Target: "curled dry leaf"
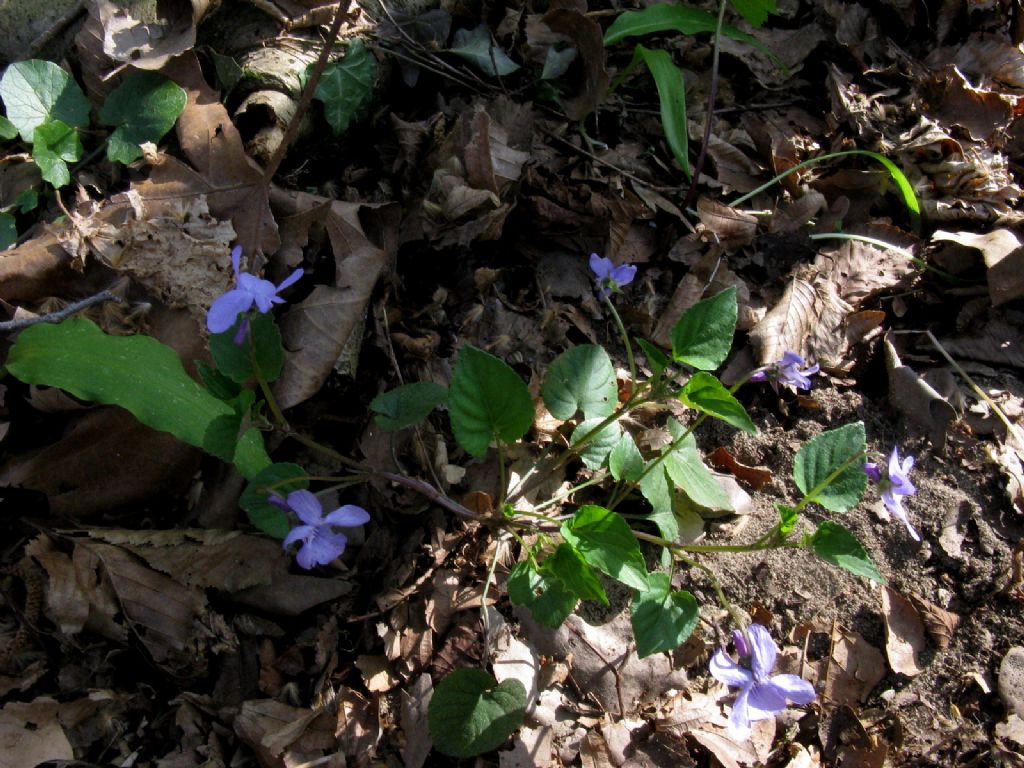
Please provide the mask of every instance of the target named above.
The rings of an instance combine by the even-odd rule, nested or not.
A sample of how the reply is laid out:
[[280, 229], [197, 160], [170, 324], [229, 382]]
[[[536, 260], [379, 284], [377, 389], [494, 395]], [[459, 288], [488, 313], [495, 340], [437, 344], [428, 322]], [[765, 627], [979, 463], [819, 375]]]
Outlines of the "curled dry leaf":
[[957, 418], [957, 413], [953, 406], [919, 375], [908, 366], [903, 365], [892, 341], [892, 337], [889, 333], [884, 340], [886, 364], [889, 375], [889, 400], [898, 411], [926, 431], [931, 443], [940, 450], [944, 449], [947, 432], [950, 426]]
[[752, 490], [759, 491], [767, 483], [771, 481], [772, 477], [771, 471], [763, 467], [756, 467], [744, 464], [738, 461], [726, 447], [719, 447], [708, 456], [708, 460], [718, 469], [730, 472], [737, 478], [750, 486]]
[[170, 59], [191, 49], [195, 43], [197, 25], [211, 6], [211, 0], [173, 0], [152, 6], [158, 14], [156, 18], [147, 20], [133, 15], [135, 6], [118, 3], [108, 0], [90, 0], [89, 11], [98, 18], [103, 30], [103, 53], [115, 61], [129, 64], [140, 69], [157, 70], [164, 66]]
[[918, 656], [925, 648], [924, 625], [912, 602], [887, 586], [883, 586], [881, 592], [881, 607], [886, 630], [886, 652], [890, 666], [897, 673], [912, 677], [923, 671], [918, 662]]
[[946, 650], [949, 646], [961, 620], [959, 615], [941, 608], [918, 595], [911, 593], [909, 597], [917, 611], [930, 637], [940, 650]]
[[542, 21], [551, 31], [568, 39], [576, 49], [583, 66], [582, 80], [574, 97], [560, 99], [561, 105], [569, 119], [575, 121], [582, 120], [605, 101], [611, 77], [606, 68], [606, 51], [602, 37], [602, 30], [596, 20], [577, 10], [562, 7], [550, 10], [543, 17]]
[[982, 233], [937, 231], [933, 236], [934, 240], [954, 242], [982, 253], [987, 270], [987, 278], [989, 293], [994, 307], [1024, 296], [1024, 240], [1011, 229], [1001, 228]]

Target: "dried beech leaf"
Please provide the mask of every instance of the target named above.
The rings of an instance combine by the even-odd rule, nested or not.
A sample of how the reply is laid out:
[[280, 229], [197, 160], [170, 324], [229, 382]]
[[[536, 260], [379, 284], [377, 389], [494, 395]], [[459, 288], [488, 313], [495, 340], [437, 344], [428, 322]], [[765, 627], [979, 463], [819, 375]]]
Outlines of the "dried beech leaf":
[[912, 602], [887, 586], [883, 586], [881, 593], [881, 607], [886, 630], [886, 652], [890, 666], [897, 673], [912, 677], [923, 671], [918, 662], [918, 656], [925, 648], [924, 625]]
[[771, 471], [763, 467], [756, 467], [744, 464], [738, 461], [726, 447], [719, 447], [708, 456], [708, 461], [718, 469], [730, 472], [737, 478], [750, 486], [752, 490], [758, 491], [767, 483], [771, 481], [772, 477]]
[[789, 281], [781, 299], [750, 332], [749, 337], [754, 350], [755, 359], [758, 365], [766, 365], [781, 359], [786, 351], [803, 351], [804, 342], [812, 327], [818, 320], [818, 297], [812, 284], [799, 277], [795, 277]]
[[911, 592], [910, 598], [931, 638], [940, 650], [946, 650], [950, 645], [952, 638], [960, 623], [961, 619], [958, 614], [947, 611]]
[[846, 630], [835, 624], [832, 629], [830, 656], [823, 662], [827, 665], [824, 680], [824, 698], [838, 704], [847, 704], [853, 707], [859, 702], [864, 701], [877, 684], [885, 677], [886, 671], [885, 661], [881, 652], [870, 644], [859, 634], [851, 630]]
[[712, 233], [728, 253], [751, 244], [756, 234], [758, 220], [752, 215], [703, 196], [697, 203], [698, 215], [706, 230]]
[[926, 431], [932, 444], [941, 449], [945, 445], [946, 435], [950, 426], [957, 418], [957, 413], [953, 406], [919, 375], [907, 366], [903, 365], [893, 344], [891, 334], [887, 334], [884, 343], [887, 370], [889, 374], [889, 399], [893, 406], [901, 413]]

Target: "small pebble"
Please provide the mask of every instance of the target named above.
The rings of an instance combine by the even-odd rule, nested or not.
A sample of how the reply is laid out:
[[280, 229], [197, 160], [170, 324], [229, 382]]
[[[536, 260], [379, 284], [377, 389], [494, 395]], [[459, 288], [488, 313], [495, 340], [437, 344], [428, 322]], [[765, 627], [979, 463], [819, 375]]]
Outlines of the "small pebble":
[[1011, 648], [1004, 657], [1000, 665], [998, 681], [998, 692], [1006, 707], [1024, 718], [1024, 647], [1017, 646]]

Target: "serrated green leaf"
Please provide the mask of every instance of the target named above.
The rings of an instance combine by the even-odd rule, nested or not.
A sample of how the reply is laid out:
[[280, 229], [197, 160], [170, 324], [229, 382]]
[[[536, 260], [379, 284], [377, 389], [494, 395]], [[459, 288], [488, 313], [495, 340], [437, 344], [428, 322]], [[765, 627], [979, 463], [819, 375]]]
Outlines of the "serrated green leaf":
[[275, 463], [268, 466], [251, 479], [239, 499], [239, 505], [247, 514], [251, 523], [260, 530], [276, 538], [283, 539], [289, 532], [291, 524], [285, 511], [268, 501], [272, 493], [284, 498], [292, 491], [309, 488], [308, 474], [301, 466], [291, 463]]
[[720, 366], [731, 349], [738, 313], [735, 287], [731, 287], [711, 297], [696, 303], [682, 315], [672, 330], [673, 359], [690, 365], [700, 370], [710, 371]]
[[11, 64], [0, 79], [0, 98], [4, 103], [8, 119], [17, 129], [24, 141], [33, 143], [35, 129], [46, 123], [58, 120], [73, 128], [88, 127], [90, 107], [85, 95], [71, 77], [55, 63], [42, 60], [29, 60]]
[[56, 120], [44, 124], [36, 128], [33, 135], [32, 155], [43, 179], [57, 188], [67, 185], [71, 179], [67, 162], [77, 161], [82, 155], [83, 149], [79, 136], [75, 130], [61, 121]]
[[117, 126], [108, 139], [107, 156], [111, 161], [129, 164], [142, 156], [141, 144], [148, 142], [157, 143], [171, 130], [187, 104], [187, 93], [183, 88], [164, 76], [152, 71], [135, 71], [109, 94], [99, 112], [99, 118], [105, 125]]
[[0, 213], [0, 251], [6, 250], [17, 242], [18, 236], [15, 219], [12, 215], [5, 213]]
[[780, 515], [779, 532], [784, 536], [788, 535], [793, 529], [799, 517], [799, 512], [793, 508], [776, 502], [776, 507]]
[[549, 627], [557, 629], [574, 610], [579, 601], [577, 595], [570, 591], [561, 580], [549, 573], [541, 574], [530, 561], [521, 561], [511, 570], [507, 584], [508, 594], [512, 603], [526, 607], [536, 621]]
[[808, 537], [806, 544], [813, 552], [826, 561], [859, 575], [883, 584], [885, 580], [871, 561], [866, 550], [849, 530], [834, 521], [823, 521], [812, 535]]
[[704, 463], [696, 446], [692, 433], [681, 447], [675, 450], [664, 459], [665, 469], [670, 479], [691, 501], [701, 507], [716, 510], [732, 510], [733, 506], [727, 494], [713, 474]]
[[402, 385], [379, 395], [369, 405], [378, 427], [390, 433], [423, 421], [437, 406], [446, 402], [448, 394], [447, 388], [433, 382], [425, 381]]
[[500, 684], [490, 675], [480, 669], [464, 668], [452, 672], [435, 687], [428, 709], [429, 731], [436, 749], [444, 754], [458, 758], [468, 758], [496, 749], [523, 723], [526, 707], [526, 690], [518, 680], [510, 679]]
[[582, 554], [569, 544], [563, 542], [539, 567], [540, 574], [551, 576], [559, 580], [567, 590], [581, 599], [598, 601], [608, 606], [608, 599], [604, 589], [593, 568], [587, 563]]
[[638, 657], [643, 658], [658, 652], [668, 652], [676, 649], [689, 638], [696, 626], [699, 618], [697, 601], [689, 591], [672, 591], [670, 577], [666, 573], [655, 572], [648, 575], [650, 590], [635, 595], [631, 611], [631, 621], [636, 642]]
[[372, 102], [378, 64], [371, 51], [357, 38], [352, 42], [343, 58], [330, 64], [325, 68], [317, 85], [314, 97], [323, 103], [325, 116], [335, 135], [339, 136], [345, 133], [353, 121], [359, 119]]
[[18, 129], [9, 119], [4, 116], [0, 115], [0, 140], [9, 140], [18, 136]]
[[[580, 452], [580, 457], [586, 466], [592, 470], [596, 470], [601, 468], [618, 442], [622, 434], [621, 428], [617, 422], [611, 422], [590, 439]], [[603, 419], [595, 418], [580, 423], [574, 430], [570, 438], [570, 447], [575, 447], [586, 436], [599, 426]]]
[[[654, 78], [659, 98], [660, 112], [663, 131], [674, 157], [684, 173], [689, 178], [692, 174], [688, 153], [688, 130], [686, 114], [686, 103], [685, 84], [682, 70], [673, 62], [670, 54], [664, 50], [651, 50], [641, 45], [637, 45], [634, 54], [634, 62], [642, 60]], [[629, 64], [630, 70], [635, 65]]]
[[716, 377], [704, 371], [698, 371], [690, 379], [678, 395], [678, 399], [690, 407], [711, 415], [751, 434], [757, 434], [757, 429], [742, 405]]
[[496, 357], [467, 344], [459, 352], [448, 395], [450, 420], [455, 438], [461, 447], [473, 456], [483, 456], [493, 439], [500, 439], [510, 444], [525, 434], [533, 423], [533, 403], [526, 385], [511, 367]]
[[453, 46], [449, 51], [473, 64], [479, 71], [491, 76], [504, 76], [519, 70], [520, 66], [510, 59], [503, 49], [494, 44], [488, 25], [481, 24], [472, 30], [462, 29], [456, 30], [453, 41]]
[[651, 343], [641, 338], [635, 338], [637, 343], [643, 351], [654, 376], [658, 376], [661, 372], [671, 364], [671, 359], [660, 349]]
[[573, 418], [581, 409], [585, 419], [605, 417], [613, 412], [617, 404], [618, 389], [613, 365], [606, 351], [600, 345], [581, 345], [566, 350], [554, 360], [548, 369], [542, 389], [542, 397], [549, 411], [555, 418], [566, 420]]
[[844, 512], [859, 503], [867, 485], [867, 477], [864, 471], [864, 458], [857, 459], [824, 488], [817, 488], [846, 462], [865, 450], [866, 438], [863, 422], [856, 422], [821, 434], [804, 444], [797, 453], [794, 462], [794, 480], [804, 495], [813, 494], [810, 500], [834, 512]]
[[729, 0], [736, 10], [741, 15], [754, 27], [761, 27], [767, 19], [769, 14], [776, 14], [777, 10], [775, 0]]
[[[241, 316], [229, 330], [210, 336], [210, 351], [218, 370], [228, 378], [242, 384], [254, 376], [253, 352], [255, 352], [255, 362], [265, 380], [271, 382], [279, 377], [283, 368], [284, 355], [280, 331], [270, 313]], [[241, 322], [249, 321], [249, 333], [241, 345], [233, 343]]]
[[635, 589], [643, 591], [647, 589], [647, 572], [646, 565], [635, 536], [624, 519], [613, 511], [594, 505], [583, 506], [572, 518], [563, 522], [561, 529], [562, 537], [579, 551], [588, 563], [610, 576]]
[[609, 469], [614, 479], [635, 482], [642, 474], [645, 466], [644, 459], [631, 435], [624, 432], [608, 457]]

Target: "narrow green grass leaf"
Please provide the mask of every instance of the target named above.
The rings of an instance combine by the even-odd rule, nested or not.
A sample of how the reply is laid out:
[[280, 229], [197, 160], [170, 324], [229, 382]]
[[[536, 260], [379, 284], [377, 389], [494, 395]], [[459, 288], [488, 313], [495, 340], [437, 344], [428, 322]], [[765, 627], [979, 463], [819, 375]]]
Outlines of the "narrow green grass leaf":
[[669, 53], [663, 50], [651, 50], [641, 45], [637, 45], [634, 55], [634, 61], [638, 58], [645, 63], [654, 78], [659, 98], [662, 125], [665, 136], [674, 157], [686, 176], [691, 178], [692, 172], [688, 156], [688, 134], [686, 111], [685, 83], [682, 70], [674, 64]]

